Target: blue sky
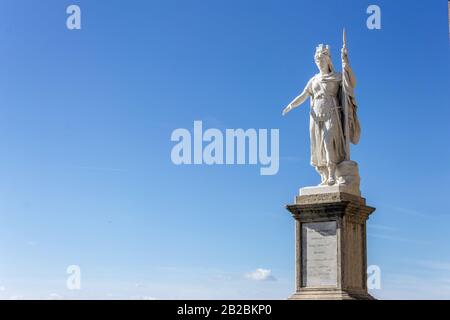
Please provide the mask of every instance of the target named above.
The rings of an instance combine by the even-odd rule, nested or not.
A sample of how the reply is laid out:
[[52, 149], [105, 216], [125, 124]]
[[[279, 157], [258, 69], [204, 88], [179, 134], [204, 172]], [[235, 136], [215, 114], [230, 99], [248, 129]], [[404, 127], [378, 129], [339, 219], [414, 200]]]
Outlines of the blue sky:
[[[294, 291], [294, 222], [283, 206], [292, 202], [299, 187], [318, 184], [318, 176], [309, 164], [308, 104], [281, 118], [281, 111], [317, 71], [312, 58], [317, 43], [329, 43], [338, 70], [342, 27], [347, 29], [350, 61], [358, 80], [357, 95], [362, 132], [361, 144], [352, 147], [352, 156], [360, 165], [363, 195], [377, 210], [368, 222], [368, 264], [381, 266], [382, 288], [371, 293], [382, 299], [450, 298], [450, 207], [449, 94], [449, 51], [447, 1], [420, 2], [408, 1], [199, 1], [50, 1], [3, 0], [0, 5], [0, 222], [0, 298], [144, 298], [243, 298], [284, 299]], [[178, 128], [192, 129], [194, 120], [201, 120], [206, 128], [280, 128], [280, 170], [276, 176], [260, 176], [258, 166], [175, 166], [170, 159], [172, 131]], [[66, 7], [72, 3], [82, 7], [82, 30], [69, 31], [66, 27]], [[66, 290], [66, 267], [79, 264], [82, 274], [82, 291]], [[371, 4], [381, 6], [382, 30], [368, 30], [366, 8]], [[259, 268], [271, 270], [271, 281], [259, 281], [247, 276]]]

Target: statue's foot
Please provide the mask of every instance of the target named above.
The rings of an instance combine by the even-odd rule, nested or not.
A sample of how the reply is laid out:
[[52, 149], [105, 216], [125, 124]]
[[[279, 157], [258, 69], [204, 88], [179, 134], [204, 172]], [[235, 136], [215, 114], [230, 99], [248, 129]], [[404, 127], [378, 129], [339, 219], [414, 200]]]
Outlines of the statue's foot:
[[347, 184], [346, 180], [342, 177], [339, 177], [337, 180], [337, 184], [341, 185], [345, 185]]
[[334, 177], [329, 177], [328, 180], [328, 185], [331, 186], [335, 184], [336, 182]]

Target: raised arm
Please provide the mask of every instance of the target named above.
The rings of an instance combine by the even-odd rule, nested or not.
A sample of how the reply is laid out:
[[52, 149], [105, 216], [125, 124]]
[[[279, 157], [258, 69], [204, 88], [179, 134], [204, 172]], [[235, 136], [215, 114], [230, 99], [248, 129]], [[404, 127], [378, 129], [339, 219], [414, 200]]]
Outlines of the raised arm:
[[282, 113], [283, 116], [287, 113], [293, 109], [297, 107], [306, 101], [306, 100], [310, 95], [306, 87], [305, 90], [290, 103], [289, 103], [287, 107], [285, 107]]

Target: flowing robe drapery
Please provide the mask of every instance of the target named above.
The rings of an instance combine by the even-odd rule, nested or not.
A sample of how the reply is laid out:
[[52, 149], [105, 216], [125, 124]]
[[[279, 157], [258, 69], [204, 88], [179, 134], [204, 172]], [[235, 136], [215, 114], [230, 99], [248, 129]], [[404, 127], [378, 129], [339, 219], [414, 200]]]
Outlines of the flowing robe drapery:
[[339, 101], [343, 101], [342, 96], [342, 88], [345, 89], [345, 97], [348, 109], [349, 138], [349, 141], [354, 144], [358, 144], [360, 137], [361, 133], [361, 129], [359, 121], [357, 114], [357, 105], [354, 93], [354, 85], [351, 84], [350, 77], [349, 73], [353, 73], [352, 72], [348, 64], [343, 67], [343, 73]]
[[357, 143], [360, 135], [360, 128], [358, 119], [356, 113], [356, 105], [353, 93], [353, 89], [349, 85], [349, 81], [343, 81], [342, 73], [331, 73], [326, 75], [316, 74], [308, 83], [305, 89], [311, 96], [310, 125], [311, 153], [311, 164], [317, 168], [338, 164], [345, 159], [344, 114], [341, 104], [342, 90], [342, 86], [345, 85], [349, 114], [349, 138], [352, 143]]

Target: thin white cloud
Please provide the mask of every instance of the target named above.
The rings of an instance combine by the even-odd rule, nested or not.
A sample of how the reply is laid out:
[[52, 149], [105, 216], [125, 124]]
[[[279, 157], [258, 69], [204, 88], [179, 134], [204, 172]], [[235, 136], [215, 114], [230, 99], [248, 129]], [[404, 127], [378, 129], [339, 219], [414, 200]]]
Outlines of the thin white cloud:
[[419, 261], [418, 264], [424, 267], [435, 270], [439, 270], [448, 271], [450, 272], [450, 262], [442, 261], [427, 260], [425, 261]]
[[52, 293], [50, 294], [48, 299], [51, 300], [62, 300], [65, 298], [61, 295], [56, 293]]
[[385, 204], [384, 207], [398, 212], [404, 214], [415, 217], [429, 219], [434, 219], [437, 217], [429, 214], [425, 214], [421, 212], [408, 208], [401, 207], [387, 204]]
[[296, 156], [282, 156], [281, 155], [280, 160], [290, 162], [299, 162], [303, 160], [304, 158]]
[[151, 296], [133, 296], [129, 298], [132, 300], [157, 300], [157, 299]]
[[393, 231], [397, 230], [397, 229], [391, 226], [370, 223], [366, 226], [370, 229], [375, 229], [385, 231]]
[[37, 242], [33, 241], [29, 241], [28, 240], [27, 245], [33, 247], [37, 246]]
[[230, 128], [230, 126], [228, 126], [221, 120], [216, 117], [211, 115], [206, 115], [208, 116], [202, 117], [203, 124], [204, 123], [208, 128], [212, 128], [223, 129]]
[[272, 275], [272, 271], [269, 269], [257, 268], [255, 271], [247, 273], [245, 276], [246, 276], [246, 278], [257, 281], [267, 281], [272, 280], [272, 281], [276, 280], [274, 276]]
[[404, 274], [390, 274], [384, 282], [387, 285], [384, 285], [382, 290], [370, 291], [375, 296], [380, 299], [397, 299], [404, 300], [431, 299], [448, 300], [450, 297], [450, 287], [448, 278], [432, 277], [433, 278]]
[[69, 167], [76, 169], [92, 171], [96, 171], [115, 172], [128, 172], [128, 170], [126, 169], [109, 167], [99, 166], [78, 165], [70, 165]]
[[400, 242], [417, 244], [424, 245], [430, 245], [431, 243], [432, 242], [411, 239], [395, 236], [388, 235], [382, 234], [376, 234], [372, 232], [373, 233], [368, 233], [368, 236], [385, 240], [388, 240], [396, 242]]

